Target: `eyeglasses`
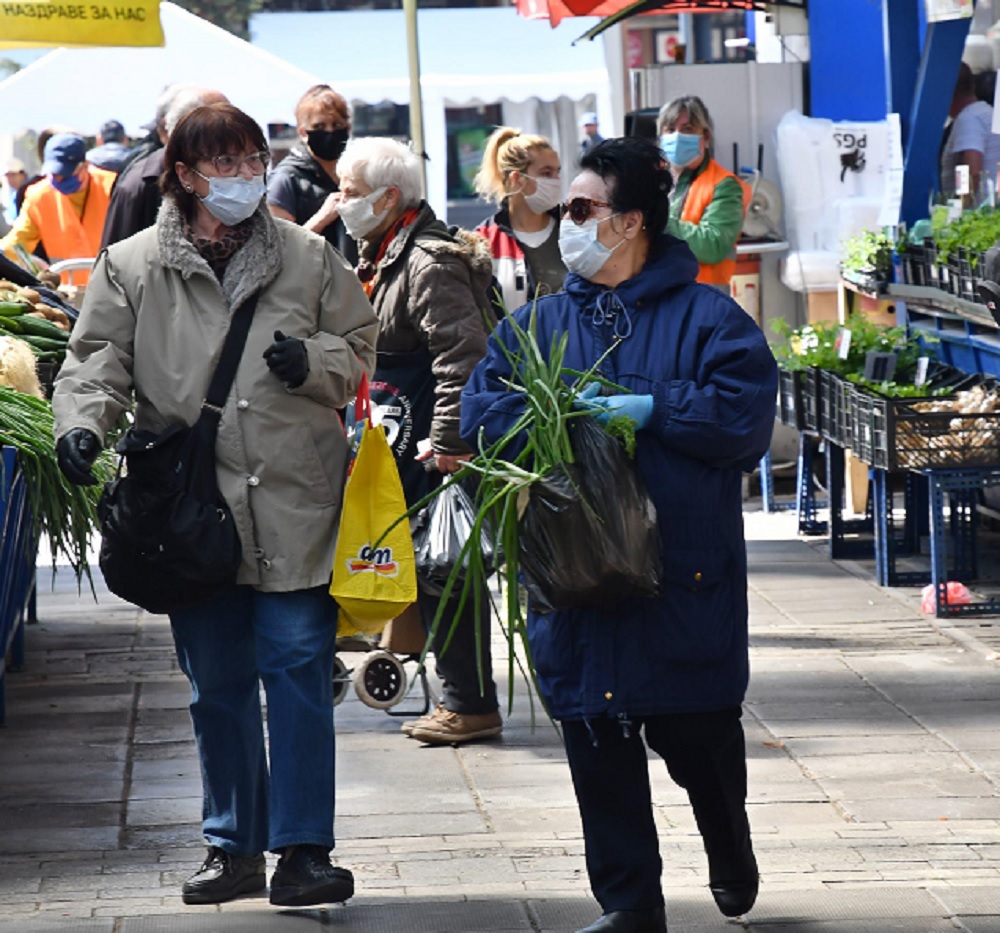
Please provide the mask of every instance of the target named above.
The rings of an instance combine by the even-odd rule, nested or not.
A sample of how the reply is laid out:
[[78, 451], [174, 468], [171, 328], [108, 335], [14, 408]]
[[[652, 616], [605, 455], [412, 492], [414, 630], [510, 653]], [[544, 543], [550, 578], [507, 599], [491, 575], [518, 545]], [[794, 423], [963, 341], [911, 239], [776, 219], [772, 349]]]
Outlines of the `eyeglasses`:
[[270, 161], [270, 154], [266, 149], [242, 157], [229, 154], [219, 155], [209, 159], [221, 177], [232, 177], [238, 174], [243, 164], [247, 165], [253, 175], [264, 175]]
[[574, 224], [581, 225], [591, 217], [595, 209], [613, 207], [610, 203], [580, 197], [576, 197], [561, 205], [561, 216], [566, 217], [567, 213]]

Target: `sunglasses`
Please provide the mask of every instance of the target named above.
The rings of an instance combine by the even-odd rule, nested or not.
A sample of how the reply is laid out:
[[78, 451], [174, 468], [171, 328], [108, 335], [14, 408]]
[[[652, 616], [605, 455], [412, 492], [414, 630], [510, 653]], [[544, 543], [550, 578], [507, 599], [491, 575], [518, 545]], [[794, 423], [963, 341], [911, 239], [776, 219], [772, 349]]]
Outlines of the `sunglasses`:
[[580, 226], [591, 217], [595, 209], [602, 208], [612, 208], [610, 203], [580, 197], [576, 197], [561, 205], [561, 217], [569, 216], [573, 223]]

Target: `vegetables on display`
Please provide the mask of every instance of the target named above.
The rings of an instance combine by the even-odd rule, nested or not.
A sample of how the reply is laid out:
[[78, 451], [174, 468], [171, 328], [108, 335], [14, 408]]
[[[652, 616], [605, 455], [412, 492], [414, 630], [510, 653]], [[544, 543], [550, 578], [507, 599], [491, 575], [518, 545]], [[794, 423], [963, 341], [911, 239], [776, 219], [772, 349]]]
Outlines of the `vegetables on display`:
[[70, 484], [59, 470], [55, 454], [54, 425], [51, 403], [0, 384], [0, 445], [14, 447], [27, 483], [28, 500], [36, 534], [48, 537], [53, 565], [60, 553], [68, 559], [79, 581], [85, 575], [90, 579], [87, 551], [91, 537], [99, 525], [96, 508], [104, 484], [114, 473], [114, 459], [111, 451], [103, 451], [94, 464], [93, 472], [98, 481], [96, 485], [86, 487]]
[[70, 318], [65, 311], [34, 289], [15, 285], [5, 280], [0, 280], [0, 336], [9, 335], [17, 336], [28, 344], [38, 359], [60, 365], [64, 359], [71, 325]]
[[[863, 315], [853, 314], [842, 324], [831, 321], [819, 321], [796, 328], [780, 318], [772, 322], [772, 329], [785, 340], [772, 348], [781, 368], [792, 371], [816, 367], [831, 371], [857, 382], [862, 382], [868, 352], [893, 353], [896, 357], [895, 378], [893, 383], [884, 383], [888, 395], [893, 393], [892, 388], [913, 383], [919, 357], [927, 355], [926, 344], [936, 339], [926, 334], [919, 336], [901, 326], [889, 327], [875, 323]], [[850, 344], [846, 357], [840, 353], [844, 330], [850, 333]]]
[[886, 281], [890, 278], [893, 251], [895, 247], [894, 241], [883, 232], [874, 232], [866, 230], [855, 236], [849, 238], [843, 242], [841, 268], [842, 272], [857, 277], [871, 278]]

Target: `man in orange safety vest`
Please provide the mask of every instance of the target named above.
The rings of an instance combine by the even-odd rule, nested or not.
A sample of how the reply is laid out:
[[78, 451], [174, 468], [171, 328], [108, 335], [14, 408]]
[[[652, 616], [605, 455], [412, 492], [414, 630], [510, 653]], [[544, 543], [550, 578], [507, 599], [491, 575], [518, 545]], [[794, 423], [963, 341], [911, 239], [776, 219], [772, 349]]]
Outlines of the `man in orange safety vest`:
[[[84, 259], [97, 257], [115, 173], [92, 166], [86, 160], [86, 143], [82, 137], [73, 133], [60, 133], [51, 137], [45, 146], [42, 174], [46, 177], [27, 189], [21, 210], [10, 232], [0, 240], [0, 248], [10, 259], [19, 260], [15, 249], [19, 244], [30, 255], [40, 243], [51, 262], [68, 259]], [[85, 284], [88, 274], [77, 272], [72, 279], [77, 284]]]

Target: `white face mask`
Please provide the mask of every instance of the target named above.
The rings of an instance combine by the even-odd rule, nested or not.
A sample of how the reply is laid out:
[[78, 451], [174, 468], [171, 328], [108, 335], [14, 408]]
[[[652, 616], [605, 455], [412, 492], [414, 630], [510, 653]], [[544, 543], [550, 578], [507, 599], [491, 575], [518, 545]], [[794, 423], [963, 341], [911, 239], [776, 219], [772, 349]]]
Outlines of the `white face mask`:
[[247, 219], [255, 212], [266, 192], [266, 187], [263, 175], [248, 178], [238, 177], [208, 177], [195, 170], [197, 174], [209, 183], [209, 194], [200, 199], [211, 214], [225, 226], [234, 226]]
[[383, 186], [362, 197], [341, 201], [338, 210], [349, 235], [356, 240], [362, 240], [380, 224], [387, 214], [389, 209], [388, 205], [377, 215], [374, 211], [373, 204], [383, 196], [388, 189], [387, 185]]
[[602, 219], [592, 218], [579, 226], [568, 216], [561, 220], [559, 234], [559, 247], [562, 258], [567, 270], [589, 280], [601, 270], [615, 250], [624, 242], [624, 238], [610, 248], [602, 244], [598, 239], [598, 224], [617, 215], [613, 214]]
[[535, 182], [536, 189], [533, 193], [524, 195], [524, 200], [527, 206], [534, 212], [538, 214], [546, 213], [560, 203], [561, 197], [561, 180], [557, 178], [527, 176]]

